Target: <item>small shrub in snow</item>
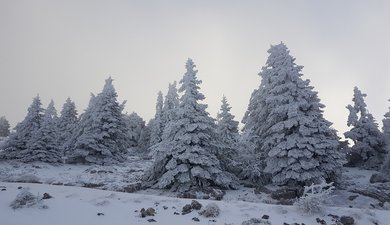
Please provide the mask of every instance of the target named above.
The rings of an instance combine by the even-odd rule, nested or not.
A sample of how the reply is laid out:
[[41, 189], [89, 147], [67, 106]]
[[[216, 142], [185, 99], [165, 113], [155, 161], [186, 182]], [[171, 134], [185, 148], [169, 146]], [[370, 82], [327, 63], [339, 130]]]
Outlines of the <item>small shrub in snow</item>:
[[220, 209], [217, 204], [213, 203], [209, 203], [211, 204], [206, 205], [204, 210], [202, 210], [199, 214], [204, 216], [205, 217], [217, 217], [220, 213]]
[[313, 184], [310, 186], [305, 186], [304, 188], [304, 192], [303, 196], [296, 201], [294, 205], [300, 210], [306, 213], [311, 214], [318, 213], [322, 212], [323, 208], [324, 201], [327, 199], [330, 194], [334, 189], [333, 182], [329, 183], [323, 182], [322, 183], [317, 185]]
[[37, 206], [40, 208], [47, 208], [47, 206], [42, 204], [42, 201], [40, 197], [38, 196], [33, 195], [28, 189], [22, 189], [21, 191], [11, 203], [10, 206], [13, 209], [26, 208], [37, 207]]

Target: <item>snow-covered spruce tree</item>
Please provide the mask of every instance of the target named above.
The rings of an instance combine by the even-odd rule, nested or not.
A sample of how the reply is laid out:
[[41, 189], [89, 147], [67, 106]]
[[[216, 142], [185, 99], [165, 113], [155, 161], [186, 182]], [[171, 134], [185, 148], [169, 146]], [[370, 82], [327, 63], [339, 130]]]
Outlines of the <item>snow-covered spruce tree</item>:
[[129, 115], [125, 114], [124, 116], [127, 128], [128, 128], [127, 139], [128, 147], [139, 147], [141, 135], [143, 131], [145, 128], [145, 121], [136, 113], [134, 112]]
[[218, 136], [220, 140], [224, 146], [217, 152], [217, 156], [221, 162], [222, 169], [232, 172], [236, 170], [233, 168], [237, 166], [237, 162], [235, 162], [237, 158], [238, 154], [237, 152], [238, 148], [238, 140], [239, 136], [238, 129], [238, 121], [234, 121], [234, 116], [230, 112], [231, 108], [229, 105], [225, 96], [223, 96], [220, 111], [217, 115], [217, 126], [216, 131]]
[[236, 184], [233, 175], [222, 171], [219, 161], [216, 156], [218, 148], [214, 121], [206, 111], [207, 105], [197, 102], [205, 99], [204, 95], [199, 92], [201, 81], [196, 78], [197, 70], [194, 70], [195, 65], [191, 59], [188, 59], [186, 66], [186, 72], [180, 82], [181, 86], [179, 92], [183, 93], [180, 100], [180, 104], [176, 112], [177, 118], [166, 125], [164, 132], [162, 142], [152, 147], [155, 161], [152, 167], [145, 175], [145, 179], [151, 183], [156, 188], [171, 188], [171, 190], [184, 191], [192, 189], [201, 189], [210, 186], [218, 186], [222, 188], [233, 188]]
[[1, 152], [0, 158], [9, 159], [23, 160], [30, 155], [23, 154], [27, 148], [27, 143], [30, 141], [32, 134], [40, 128], [42, 121], [43, 113], [44, 109], [42, 108], [42, 104], [39, 96], [36, 96], [33, 100], [32, 104], [28, 109], [28, 113], [22, 122], [18, 123], [15, 128], [15, 132], [10, 134], [9, 138], [4, 145], [5, 148], [3, 152]]
[[106, 80], [103, 91], [96, 96], [92, 96], [88, 107], [85, 112], [81, 117], [74, 134], [75, 139], [72, 145], [71, 150], [67, 156], [67, 162], [71, 163], [75, 163], [79, 162], [84, 163], [93, 163], [103, 165], [111, 164], [125, 161], [127, 148], [126, 147], [127, 128], [122, 114], [123, 106], [117, 102], [117, 94], [113, 85], [111, 77]]
[[5, 137], [9, 136], [10, 132], [10, 125], [7, 119], [3, 116], [1, 117], [0, 118], [0, 137]]
[[384, 117], [383, 121], [382, 119], [383, 125], [382, 130], [388, 146], [386, 147], [390, 147], [390, 109], [389, 107], [389, 111], [385, 113]]
[[24, 162], [31, 162], [36, 161], [53, 163], [62, 162], [61, 155], [58, 145], [57, 120], [58, 119], [56, 110], [54, 106], [54, 101], [52, 100], [45, 111], [41, 125], [39, 129], [33, 132], [31, 139], [27, 142], [27, 149], [21, 151], [21, 155], [22, 154], [26, 156], [21, 159]]
[[66, 102], [65, 102], [61, 111], [61, 114], [57, 121], [58, 141], [57, 139], [58, 147], [59, 149], [62, 157], [64, 157], [64, 155], [66, 143], [70, 138], [71, 140], [72, 134], [73, 132], [76, 127], [78, 120], [77, 116], [77, 112], [75, 104], [70, 98], [67, 98]]
[[[378, 125], [373, 117], [366, 108], [367, 107], [364, 99], [367, 95], [363, 93], [355, 86], [353, 99], [354, 105], [348, 105], [347, 108], [349, 111], [348, 121], [347, 125], [352, 128], [350, 130], [344, 133], [345, 137], [351, 139], [354, 143], [351, 149], [351, 154], [355, 157], [350, 157], [355, 161], [349, 163], [353, 165], [363, 166], [364, 168], [373, 169], [379, 169], [384, 160], [386, 152], [385, 140], [383, 134], [379, 131]], [[356, 160], [357, 155], [360, 160]]]
[[150, 140], [151, 128], [154, 121], [153, 117], [152, 119], [150, 119], [142, 131], [140, 135], [139, 144], [139, 149], [142, 153], [149, 154], [150, 146]]
[[176, 117], [175, 112], [179, 105], [179, 94], [178, 96], [176, 85], [177, 85], [176, 80], [173, 84], [169, 84], [169, 86], [167, 94], [164, 100], [164, 103], [162, 111], [162, 129], [163, 131], [166, 125], [166, 124], [173, 120], [175, 120]]
[[389, 107], [389, 111], [385, 113], [384, 118], [382, 121], [383, 122], [383, 126], [382, 129], [386, 144], [387, 154], [385, 161], [381, 169], [382, 169], [382, 172], [389, 174], [390, 177], [389, 171], [390, 173], [390, 109]]
[[156, 144], [161, 142], [162, 135], [163, 131], [163, 115], [162, 111], [163, 107], [163, 96], [161, 90], [158, 94], [156, 106], [156, 111], [155, 116], [152, 123], [151, 122], [150, 137], [150, 142], [149, 146], [152, 146]]
[[261, 141], [260, 152], [266, 156], [264, 172], [272, 175], [272, 182], [276, 184], [299, 185], [311, 184], [313, 182], [319, 182], [324, 179], [332, 181], [336, 179], [344, 162], [343, 156], [338, 150], [339, 144], [336, 130], [331, 128], [331, 123], [324, 118], [322, 109], [324, 105], [320, 101], [309, 80], [303, 80], [301, 71], [303, 67], [295, 64], [295, 59], [290, 54], [286, 46], [282, 43], [270, 47], [268, 51], [269, 55], [268, 59], [260, 74], [263, 81], [254, 97], [262, 95], [256, 104], [264, 108], [257, 111], [260, 123], [260, 127], [253, 126], [252, 129], [258, 129], [258, 135]]

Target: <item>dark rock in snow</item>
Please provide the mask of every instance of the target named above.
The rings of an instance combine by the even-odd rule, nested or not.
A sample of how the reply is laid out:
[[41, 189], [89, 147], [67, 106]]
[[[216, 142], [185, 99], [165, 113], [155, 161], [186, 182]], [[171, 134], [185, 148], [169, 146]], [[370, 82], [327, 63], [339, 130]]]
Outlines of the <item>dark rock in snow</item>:
[[151, 222], [158, 222], [154, 219], [149, 219], [146, 221]]
[[191, 212], [192, 212], [192, 206], [189, 204], [185, 204], [187, 205], [183, 206], [182, 211], [182, 215], [185, 215]]
[[390, 182], [390, 176], [386, 176], [386, 175], [382, 173], [377, 173], [379, 174], [373, 174], [370, 179], [370, 183], [383, 183]]
[[156, 212], [154, 208], [148, 208], [146, 211], [146, 215], [149, 216], [153, 216], [157, 213]]
[[348, 197], [348, 200], [352, 201], [356, 199], [359, 195], [352, 195]]
[[1, 191], [6, 191], [6, 188], [2, 188]]
[[316, 218], [316, 222], [322, 225], [326, 225], [327, 224], [325, 220], [318, 218]]
[[354, 225], [355, 223], [354, 224], [354, 219], [352, 217], [348, 216], [343, 216], [340, 218], [340, 222], [344, 225]]
[[169, 208], [167, 206], [163, 206], [163, 209], [166, 210]]
[[42, 199], [49, 199], [53, 198], [50, 194], [46, 193], [44, 193]]
[[193, 217], [192, 220], [198, 222], [200, 221], [199, 218], [195, 217]]
[[269, 215], [264, 215], [263, 214], [262, 219], [269, 219]]
[[97, 216], [104, 216], [104, 213], [99, 213], [101, 212], [97, 213]]
[[180, 215], [180, 213], [176, 212], [174, 212], [174, 215]]
[[340, 218], [338, 215], [328, 214], [329, 217], [331, 217], [336, 220]]
[[154, 216], [155, 214], [156, 213], [154, 208], [149, 208], [145, 210], [143, 207], [140, 211], [141, 217]]
[[191, 205], [192, 209], [196, 210], [200, 210], [202, 208], [202, 204], [195, 200], [194, 199], [191, 203]]
[[24, 187], [18, 186], [17, 189], [19, 189], [19, 190], [23, 188]]

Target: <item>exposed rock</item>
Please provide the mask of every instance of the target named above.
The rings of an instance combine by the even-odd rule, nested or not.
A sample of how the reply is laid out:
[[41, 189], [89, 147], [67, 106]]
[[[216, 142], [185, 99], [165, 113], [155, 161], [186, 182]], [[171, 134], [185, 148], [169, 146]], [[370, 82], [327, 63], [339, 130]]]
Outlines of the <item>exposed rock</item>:
[[204, 216], [205, 217], [217, 217], [220, 213], [220, 209], [217, 204], [213, 203], [209, 203], [211, 204], [206, 205], [204, 209], [200, 212], [199, 213], [199, 214]]
[[104, 213], [99, 213], [101, 212], [97, 213], [97, 216], [104, 216]]
[[357, 189], [351, 190], [351, 192], [360, 194], [366, 196], [376, 199], [381, 202], [390, 202], [390, 190], [381, 190], [377, 188], [372, 188], [368, 189]]
[[163, 209], [166, 210], [169, 208], [167, 206], [163, 206]]
[[182, 211], [182, 215], [185, 215], [191, 212], [192, 212], [192, 208], [191, 204], [187, 204], [183, 206]]
[[385, 174], [381, 173], [376, 173], [378, 174], [373, 174], [370, 179], [370, 183], [383, 183], [390, 182], [390, 176], [386, 176]]
[[280, 200], [285, 199], [283, 200], [295, 199], [301, 197], [303, 193], [303, 189], [301, 188], [294, 188], [289, 187], [285, 188], [282, 188], [278, 190], [272, 192], [271, 194], [271, 198], [278, 200]]
[[150, 208], [146, 209], [146, 215], [149, 216], [153, 216], [157, 213], [156, 212], [154, 208]]
[[272, 191], [263, 186], [258, 186], [260, 187], [256, 187], [254, 191], [255, 194], [265, 193], [266, 194], [270, 194]]
[[156, 213], [154, 208], [149, 208], [145, 210], [143, 207], [140, 211], [141, 217], [154, 216], [155, 214]]
[[354, 219], [352, 217], [348, 216], [341, 216], [340, 221], [343, 225], [354, 225], [355, 223], [354, 224]]
[[200, 221], [199, 218], [195, 217], [193, 217], [192, 220], [198, 222]]
[[332, 219], [338, 220], [340, 217], [338, 215], [328, 214], [328, 216], [334, 218]]
[[17, 189], [19, 189], [19, 190], [23, 188], [24, 187], [18, 186]]
[[154, 219], [149, 219], [146, 221], [151, 222], [158, 222]]
[[359, 195], [352, 195], [348, 197], [348, 200], [352, 201], [356, 199]]
[[42, 199], [49, 199], [53, 198], [50, 194], [46, 193], [44, 193]]
[[134, 184], [130, 184], [124, 187], [123, 190], [125, 192], [129, 193], [133, 193], [142, 189], [142, 187], [141, 183], [132, 183]]
[[1, 191], [6, 191], [6, 188], [1, 188]]
[[269, 219], [269, 215], [264, 215], [263, 214], [262, 219]]
[[326, 221], [322, 219], [318, 218], [316, 218], [316, 222], [322, 225], [327, 225]]
[[200, 210], [202, 208], [202, 204], [195, 200], [194, 199], [191, 203], [191, 205], [192, 209], [196, 210]]
[[180, 215], [180, 213], [176, 212], [174, 212], [174, 215]]

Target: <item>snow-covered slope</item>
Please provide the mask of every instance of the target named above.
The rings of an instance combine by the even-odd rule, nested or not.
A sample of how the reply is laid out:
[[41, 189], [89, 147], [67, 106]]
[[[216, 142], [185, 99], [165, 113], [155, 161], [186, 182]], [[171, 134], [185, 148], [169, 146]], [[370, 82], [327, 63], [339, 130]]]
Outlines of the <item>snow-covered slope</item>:
[[[1, 182], [0, 201], [0, 220], [2, 225], [86, 225], [113, 224], [117, 225], [150, 224], [149, 219], [154, 219], [156, 224], [168, 225], [197, 224], [201, 225], [205, 224], [238, 225], [251, 218], [260, 218], [264, 215], [268, 215], [270, 223], [276, 225], [286, 223], [292, 224], [294, 223], [310, 225], [318, 224], [316, 218], [324, 219], [329, 224], [333, 224], [332, 219], [328, 214], [353, 216], [357, 224], [363, 225], [378, 224], [388, 224], [390, 217], [389, 211], [342, 208], [327, 208], [323, 215], [307, 215], [300, 213], [294, 206], [283, 206], [237, 201], [222, 201], [198, 200], [204, 206], [211, 202], [217, 203], [221, 210], [221, 214], [215, 218], [207, 218], [200, 216], [196, 210], [186, 215], [181, 215], [181, 210], [185, 204], [189, 204], [192, 200], [139, 194], [122, 193], [77, 187], [47, 185], [43, 184], [29, 184], [7, 183]], [[48, 207], [47, 209], [33, 208], [12, 209], [8, 206], [20, 191], [17, 187], [29, 187], [31, 193], [41, 196], [45, 193], [49, 193], [54, 198], [43, 200]], [[156, 216], [142, 218], [139, 213], [140, 209], [152, 207], [157, 211]], [[199, 222], [192, 220], [193, 216], [199, 218]], [[105, 215], [98, 216], [98, 212]], [[179, 215], [174, 215], [176, 211]]]

